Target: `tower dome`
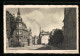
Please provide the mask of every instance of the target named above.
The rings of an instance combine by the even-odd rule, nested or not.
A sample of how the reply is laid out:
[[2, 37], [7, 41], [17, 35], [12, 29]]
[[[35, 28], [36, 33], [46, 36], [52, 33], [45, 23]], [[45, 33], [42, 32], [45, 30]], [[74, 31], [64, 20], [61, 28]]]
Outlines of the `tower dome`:
[[16, 20], [17, 21], [21, 22], [22, 20], [21, 16], [20, 15], [20, 11], [18, 7], [18, 10]]
[[17, 16], [16, 19], [16, 21], [22, 21], [22, 18], [19, 16]]

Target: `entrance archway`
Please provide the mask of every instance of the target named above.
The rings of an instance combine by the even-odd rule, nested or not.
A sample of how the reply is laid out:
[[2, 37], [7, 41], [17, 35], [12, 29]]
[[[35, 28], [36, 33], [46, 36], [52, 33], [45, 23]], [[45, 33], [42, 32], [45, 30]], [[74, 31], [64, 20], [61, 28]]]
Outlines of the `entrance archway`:
[[39, 38], [40, 40], [39, 39], [40, 44], [48, 44], [49, 34], [49, 32], [46, 32], [44, 31], [39, 34]]

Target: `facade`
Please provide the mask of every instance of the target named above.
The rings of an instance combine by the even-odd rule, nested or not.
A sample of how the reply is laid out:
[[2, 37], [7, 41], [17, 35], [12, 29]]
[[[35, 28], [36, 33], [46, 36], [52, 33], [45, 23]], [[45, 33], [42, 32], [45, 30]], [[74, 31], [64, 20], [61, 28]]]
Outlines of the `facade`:
[[33, 44], [31, 44], [32, 42], [32, 38], [31, 33], [32, 35], [31, 30], [30, 28], [30, 30], [28, 29], [27, 28], [25, 24], [22, 20], [19, 9], [18, 10], [16, 20], [16, 28], [13, 34], [13, 38], [16, 38], [16, 41], [20, 43], [22, 45], [26, 45], [24, 46], [28, 45], [28, 46]]
[[[15, 25], [15, 19], [14, 15], [13, 15], [8, 11], [6, 11], [6, 32], [7, 36], [7, 40], [6, 44], [7, 42], [7, 47], [10, 46], [11, 46], [11, 44], [10, 40], [12, 37], [13, 31], [14, 33]], [[13, 26], [14, 26], [14, 27], [13, 28]]]
[[64, 11], [64, 21], [63, 19], [64, 25], [64, 35], [63, 33], [64, 37], [64, 41], [63, 46], [65, 46], [66, 49], [76, 49], [76, 37], [77, 39], [76, 34], [76, 8], [66, 8]]
[[7, 34], [7, 38], [10, 38], [11, 27], [10, 26], [10, 20], [12, 15], [7, 11], [6, 12], [6, 28]]
[[20, 10], [18, 8], [17, 17], [14, 17], [11, 13], [7, 12], [6, 17], [7, 21], [6, 25], [7, 31], [7, 39], [8, 37], [7, 41], [7, 45], [9, 45], [9, 47], [17, 46], [21, 47], [19, 46], [27, 46], [32, 45], [32, 35], [31, 37], [32, 34], [31, 29], [27, 29], [27, 27], [25, 23], [23, 22], [20, 14]]

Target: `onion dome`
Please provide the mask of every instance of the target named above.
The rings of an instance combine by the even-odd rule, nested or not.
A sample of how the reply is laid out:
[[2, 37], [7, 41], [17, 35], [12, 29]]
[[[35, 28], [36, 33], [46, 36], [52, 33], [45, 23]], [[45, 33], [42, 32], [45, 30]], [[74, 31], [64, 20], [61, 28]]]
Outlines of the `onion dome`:
[[18, 10], [16, 20], [17, 21], [21, 22], [22, 20], [21, 16], [20, 15], [20, 11], [18, 7]]
[[22, 18], [19, 16], [17, 16], [16, 19], [16, 21], [22, 21]]

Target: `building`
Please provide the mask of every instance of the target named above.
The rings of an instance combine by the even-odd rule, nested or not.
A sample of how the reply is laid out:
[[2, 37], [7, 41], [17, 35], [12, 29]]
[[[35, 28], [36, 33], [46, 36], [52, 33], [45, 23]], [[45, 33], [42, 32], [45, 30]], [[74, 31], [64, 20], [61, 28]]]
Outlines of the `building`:
[[14, 33], [15, 25], [15, 19], [14, 15], [13, 15], [8, 11], [6, 11], [6, 31], [7, 39], [6, 37], [7, 41], [6, 44], [7, 42], [7, 46], [11, 46], [11, 44], [10, 40], [12, 37], [13, 31]]
[[63, 19], [64, 25], [64, 35], [63, 33], [64, 37], [64, 41], [63, 45], [65, 48], [66, 49], [70, 49], [68, 50], [73, 49], [71, 50], [76, 49], [76, 37], [77, 39], [76, 34], [76, 8], [65, 8], [64, 13], [64, 21]]
[[13, 38], [17, 38], [16, 41], [17, 41], [21, 44], [26, 46], [27, 44], [27, 46], [32, 45], [32, 38], [31, 33], [32, 35], [31, 29], [27, 29], [27, 27], [25, 23], [23, 22], [20, 14], [20, 10], [18, 9], [16, 20], [16, 28], [13, 34]]
[[38, 41], [39, 37], [35, 35], [33, 38], [33, 44], [36, 45], [38, 44]]
[[[20, 12], [20, 8], [19, 10], [18, 8], [17, 17], [15, 17], [11, 14], [8, 12], [7, 11], [6, 17], [7, 15], [6, 19], [8, 20], [6, 24], [8, 25], [6, 25], [7, 31], [7, 39], [8, 37], [7, 42], [7, 46], [9, 43], [9, 47], [15, 47], [13, 46], [17, 47], [26, 46], [32, 45], [32, 34], [31, 29], [27, 29], [27, 26], [26, 25], [22, 20]], [[9, 16], [8, 17], [8, 15], [9, 15]]]

